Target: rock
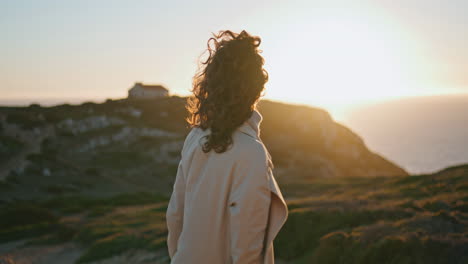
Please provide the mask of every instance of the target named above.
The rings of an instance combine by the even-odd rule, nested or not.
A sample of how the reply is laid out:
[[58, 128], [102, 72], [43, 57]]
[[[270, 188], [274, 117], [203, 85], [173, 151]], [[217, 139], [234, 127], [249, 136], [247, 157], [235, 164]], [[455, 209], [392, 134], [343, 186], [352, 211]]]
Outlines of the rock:
[[49, 177], [50, 175], [51, 177], [51, 173], [49, 169], [48, 168], [44, 168], [42, 171], [43, 176]]

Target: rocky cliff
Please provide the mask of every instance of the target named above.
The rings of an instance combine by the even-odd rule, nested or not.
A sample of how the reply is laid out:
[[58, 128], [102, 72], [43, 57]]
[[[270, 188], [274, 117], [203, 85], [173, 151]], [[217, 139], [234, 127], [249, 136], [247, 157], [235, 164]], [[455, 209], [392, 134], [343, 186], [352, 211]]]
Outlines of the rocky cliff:
[[[187, 99], [176, 96], [154, 100], [109, 100], [103, 104], [87, 103], [79, 105], [62, 105], [51, 107], [41, 107], [37, 105], [26, 107], [0, 107], [0, 177], [1, 199], [45, 197], [66, 194], [110, 195], [123, 192], [148, 191], [169, 195], [178, 164], [180, 151], [185, 137], [189, 130], [184, 120], [187, 114], [183, 106]], [[275, 167], [275, 174], [281, 184], [292, 184], [308, 179], [330, 177], [407, 176], [405, 171], [382, 157], [368, 150], [362, 139], [345, 127], [333, 121], [326, 111], [310, 107], [286, 104], [269, 101], [261, 101], [259, 107], [264, 119], [261, 126], [261, 136], [271, 153]]]

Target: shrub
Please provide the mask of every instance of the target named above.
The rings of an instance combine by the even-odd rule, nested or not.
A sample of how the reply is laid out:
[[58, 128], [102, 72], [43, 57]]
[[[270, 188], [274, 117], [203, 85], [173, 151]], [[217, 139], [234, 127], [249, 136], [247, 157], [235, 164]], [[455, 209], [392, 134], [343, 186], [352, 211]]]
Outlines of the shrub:
[[54, 226], [58, 223], [58, 217], [53, 214], [50, 210], [31, 204], [24, 202], [17, 202], [5, 205], [1, 208], [0, 215], [0, 225], [2, 228], [0, 231], [0, 241], [3, 242], [21, 238], [40, 235], [51, 231]]
[[333, 231], [346, 231], [358, 226], [367, 225], [385, 219], [402, 219], [411, 216], [411, 213], [403, 211], [387, 211], [383, 210], [371, 211], [367, 210], [353, 211], [308, 211], [299, 209], [295, 211], [291, 211], [287, 221], [275, 241], [275, 250], [280, 258], [287, 260], [293, 259], [313, 250], [317, 247], [321, 237]]
[[146, 248], [151, 244], [151, 240], [140, 236], [128, 235], [119, 235], [119, 236], [103, 239], [93, 244], [79, 259], [76, 263], [83, 263], [103, 259], [111, 257], [115, 255], [121, 254], [127, 250], [132, 249], [142, 249]]
[[11, 137], [0, 135], [0, 162], [10, 159], [13, 155], [17, 154], [23, 148], [24, 144], [18, 140], [12, 137]]
[[58, 219], [51, 211], [45, 208], [36, 205], [23, 202], [14, 202], [16, 203], [9, 204], [2, 207], [0, 214], [0, 226], [2, 226], [2, 229], [6, 229], [19, 226], [22, 226], [40, 223], [56, 223]]
[[43, 126], [46, 123], [38, 117], [35, 113], [31, 112], [25, 112], [27, 111], [23, 112], [13, 112], [9, 113], [6, 119], [7, 122], [19, 125], [21, 128], [30, 130], [37, 127]]
[[410, 235], [387, 236], [369, 244], [359, 242], [358, 237], [335, 233], [325, 237], [320, 242], [320, 246], [315, 250], [313, 255], [309, 258], [307, 263], [327, 263], [332, 264], [336, 263], [357, 264], [372, 264], [377, 263], [398, 264], [402, 263], [407, 264], [430, 264], [447, 263], [460, 264], [465, 263], [468, 259], [468, 246], [461, 244], [457, 246], [451, 245], [450, 242], [431, 239], [418, 238]]

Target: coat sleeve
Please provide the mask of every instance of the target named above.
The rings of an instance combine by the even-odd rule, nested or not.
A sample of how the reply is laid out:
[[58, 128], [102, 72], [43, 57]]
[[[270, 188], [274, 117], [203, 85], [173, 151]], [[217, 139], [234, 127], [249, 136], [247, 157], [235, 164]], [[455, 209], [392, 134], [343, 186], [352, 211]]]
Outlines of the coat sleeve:
[[264, 254], [264, 245], [266, 234], [269, 211], [271, 200], [271, 194], [268, 185], [267, 162], [258, 162], [258, 159], [250, 159], [250, 161], [244, 162], [237, 170], [233, 182], [231, 193], [229, 196], [229, 225], [231, 252], [231, 259], [233, 264], [240, 264], [263, 263]]
[[182, 166], [182, 162], [180, 160], [173, 189], [166, 213], [166, 220], [168, 231], [167, 244], [170, 258], [172, 258], [177, 250], [177, 246], [180, 234], [182, 230], [184, 213], [185, 187], [185, 181], [184, 174]]

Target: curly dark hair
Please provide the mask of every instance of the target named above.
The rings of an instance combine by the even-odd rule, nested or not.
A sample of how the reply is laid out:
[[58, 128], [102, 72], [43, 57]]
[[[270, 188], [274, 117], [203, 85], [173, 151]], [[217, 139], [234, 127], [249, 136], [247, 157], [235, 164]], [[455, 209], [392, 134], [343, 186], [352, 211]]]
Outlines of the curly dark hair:
[[211, 132], [203, 146], [203, 151], [208, 153], [212, 149], [217, 153], [225, 152], [232, 143], [232, 133], [251, 116], [268, 80], [268, 72], [263, 68], [264, 58], [259, 54], [263, 51], [258, 49], [261, 42], [260, 37], [251, 35], [244, 30], [240, 33], [235, 33], [229, 30], [225, 30], [213, 35], [207, 42], [208, 58], [200, 63], [198, 71], [193, 78], [193, 96], [189, 97], [186, 108], [190, 115], [186, 120], [191, 127], [198, 127], [204, 130], [210, 128]]

